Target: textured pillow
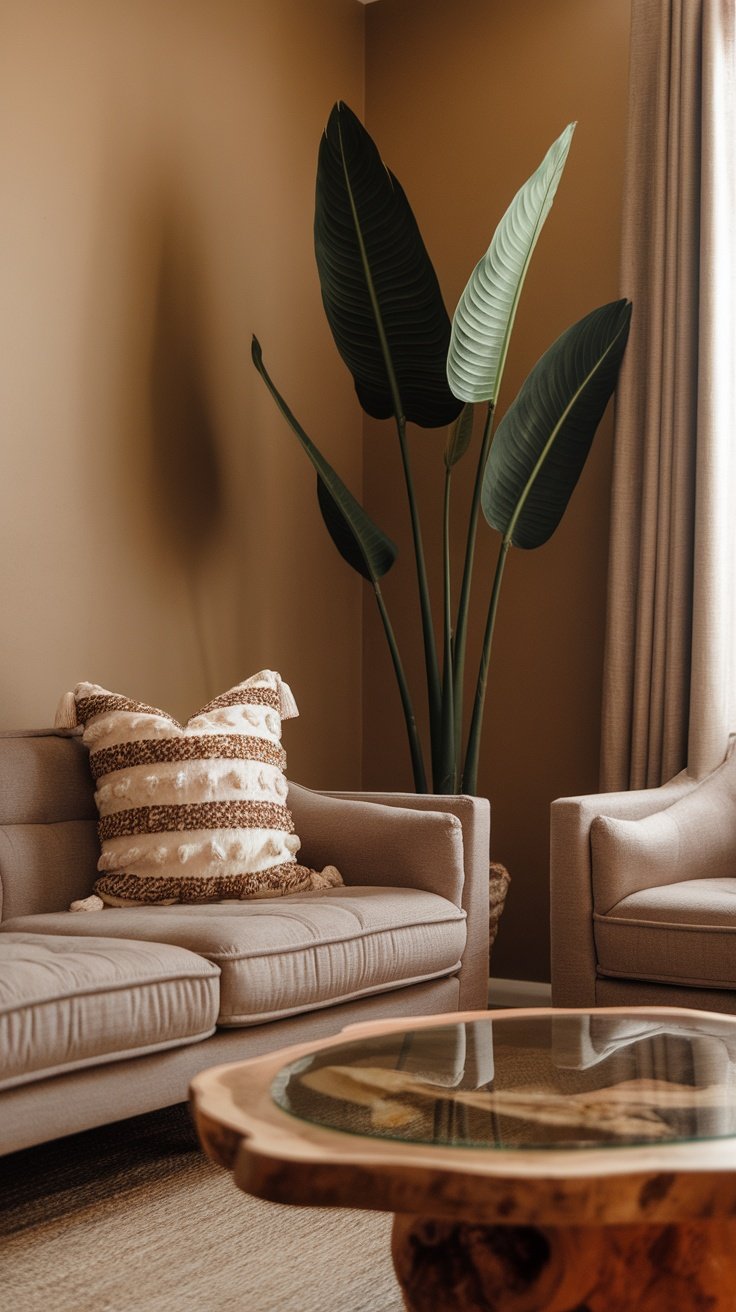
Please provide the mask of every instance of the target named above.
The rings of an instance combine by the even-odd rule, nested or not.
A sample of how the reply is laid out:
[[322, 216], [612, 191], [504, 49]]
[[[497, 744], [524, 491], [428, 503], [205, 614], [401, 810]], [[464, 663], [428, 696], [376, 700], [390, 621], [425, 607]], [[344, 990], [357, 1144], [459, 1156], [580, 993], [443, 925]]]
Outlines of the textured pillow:
[[299, 714], [290, 691], [278, 673], [265, 669], [207, 704], [183, 726], [162, 711], [88, 683], [81, 683], [60, 702], [56, 725], [82, 725], [96, 787], [101, 853], [94, 890], [104, 903], [119, 906], [269, 897], [343, 883], [333, 866], [319, 874], [295, 862], [300, 845], [286, 801], [285, 755], [281, 743], [281, 720]]

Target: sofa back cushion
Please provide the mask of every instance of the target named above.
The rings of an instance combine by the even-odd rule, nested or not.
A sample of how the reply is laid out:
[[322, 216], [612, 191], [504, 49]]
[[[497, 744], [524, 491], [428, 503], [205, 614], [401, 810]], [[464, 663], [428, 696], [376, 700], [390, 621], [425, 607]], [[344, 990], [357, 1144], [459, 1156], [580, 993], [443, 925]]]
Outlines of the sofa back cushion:
[[71, 900], [87, 896], [95, 877], [99, 846], [96, 829], [97, 815], [87, 753], [78, 731], [46, 730], [0, 733], [0, 919], [67, 908]]

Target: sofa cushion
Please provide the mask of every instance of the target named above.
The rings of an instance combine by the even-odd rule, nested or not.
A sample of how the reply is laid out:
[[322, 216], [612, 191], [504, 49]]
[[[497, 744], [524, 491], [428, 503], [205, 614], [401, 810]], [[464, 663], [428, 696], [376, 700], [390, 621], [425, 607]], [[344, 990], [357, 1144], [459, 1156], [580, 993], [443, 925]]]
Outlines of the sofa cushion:
[[58, 716], [64, 723], [81, 723], [96, 787], [101, 852], [94, 892], [106, 903], [116, 906], [270, 896], [342, 882], [332, 866], [322, 876], [296, 863], [300, 843], [286, 801], [285, 757], [281, 744], [281, 719], [298, 714], [290, 691], [275, 671], [264, 670], [212, 700], [183, 726], [165, 712], [85, 682], [63, 697]]
[[78, 733], [73, 730], [37, 731], [0, 731], [0, 918], [54, 910], [90, 893], [100, 851], [95, 822], [97, 817], [89, 768], [89, 757]]
[[438, 977], [458, 970], [466, 939], [465, 912], [439, 895], [413, 889], [360, 886], [293, 895], [275, 905], [260, 901], [185, 906], [107, 909], [101, 912], [55, 913], [20, 918], [7, 922], [7, 929], [64, 935], [72, 924], [75, 932], [164, 942], [192, 949], [221, 968], [219, 1025], [251, 1025]]
[[9, 932], [0, 935], [0, 1090], [77, 1068], [128, 1058], [194, 1042], [210, 1035], [215, 1027], [219, 1000], [218, 967], [192, 952], [166, 944], [96, 937]]
[[736, 989], [736, 878], [701, 878], [642, 890], [621, 900], [606, 915], [596, 914], [594, 929], [599, 971], [602, 975], [685, 986]]

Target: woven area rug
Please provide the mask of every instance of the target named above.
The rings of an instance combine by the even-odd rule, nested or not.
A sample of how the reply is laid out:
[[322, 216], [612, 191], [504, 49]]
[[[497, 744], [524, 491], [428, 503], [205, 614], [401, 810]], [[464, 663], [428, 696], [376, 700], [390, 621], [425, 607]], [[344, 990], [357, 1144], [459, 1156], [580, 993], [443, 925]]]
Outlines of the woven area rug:
[[391, 1218], [385, 1214], [279, 1206], [250, 1199], [234, 1186], [229, 1174], [208, 1161], [200, 1151], [186, 1104], [0, 1158], [0, 1307], [24, 1312], [231, 1312], [323, 1312], [330, 1307], [345, 1312], [401, 1312], [403, 1305], [389, 1257]]

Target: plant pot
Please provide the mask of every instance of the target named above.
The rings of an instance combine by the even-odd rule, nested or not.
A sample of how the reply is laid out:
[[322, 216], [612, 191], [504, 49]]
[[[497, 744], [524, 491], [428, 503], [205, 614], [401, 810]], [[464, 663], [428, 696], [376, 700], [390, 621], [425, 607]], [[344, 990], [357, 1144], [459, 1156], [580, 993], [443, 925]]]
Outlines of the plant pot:
[[493, 945], [498, 931], [498, 927], [510, 882], [510, 875], [505, 866], [496, 862], [490, 862], [489, 867], [489, 971]]

